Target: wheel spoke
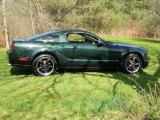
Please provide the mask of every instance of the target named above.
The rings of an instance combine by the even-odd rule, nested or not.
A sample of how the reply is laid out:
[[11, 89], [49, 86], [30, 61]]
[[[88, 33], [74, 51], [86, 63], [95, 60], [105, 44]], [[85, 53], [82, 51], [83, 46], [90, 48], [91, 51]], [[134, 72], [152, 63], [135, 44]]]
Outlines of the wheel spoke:
[[50, 61], [47, 57], [46, 62], [46, 64], [50, 63]]
[[42, 64], [43, 64], [43, 60], [41, 59], [38, 61]]
[[41, 70], [43, 67], [40, 66], [38, 69]]
[[132, 61], [130, 58], [129, 63], [133, 63], [133, 59]]
[[137, 68], [133, 65], [132, 68], [133, 71]]
[[127, 65], [127, 69], [132, 67], [131, 63], [128, 67]]
[[46, 66], [44, 69], [45, 74], [46, 73], [48, 72], [48, 71]]
[[48, 66], [48, 68], [53, 68], [53, 66]]
[[45, 66], [47, 62], [47, 61], [45, 59], [43, 62]]
[[134, 64], [137, 66], [139, 66], [141, 64], [137, 62], [137, 63]]
[[136, 59], [138, 58], [134, 57], [133, 58], [133, 62], [136, 62]]

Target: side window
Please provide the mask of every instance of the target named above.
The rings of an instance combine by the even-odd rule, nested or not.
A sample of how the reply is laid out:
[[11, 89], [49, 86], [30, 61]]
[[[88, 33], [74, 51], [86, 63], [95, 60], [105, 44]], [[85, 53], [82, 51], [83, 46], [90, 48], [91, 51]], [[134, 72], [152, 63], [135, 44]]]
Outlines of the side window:
[[98, 42], [98, 39], [92, 36], [88, 35], [87, 36], [88, 40], [92, 41], [93, 42]]
[[97, 44], [98, 42], [98, 38], [95, 37], [87, 34], [85, 34], [86, 39], [85, 39], [84, 43], [91, 44]]
[[42, 39], [49, 42], [59, 42], [59, 37], [58, 36], [48, 35], [50, 36], [46, 36]]
[[79, 34], [67, 34], [67, 38], [69, 42], [83, 42], [85, 39], [85, 37]]
[[47, 36], [43, 36], [35, 39], [35, 41], [40, 41], [53, 42], [59, 42], [60, 40], [59, 41], [59, 36], [55, 35], [45, 35]]
[[59, 34], [60, 42], [68, 42], [67, 39], [66, 34], [62, 33]]

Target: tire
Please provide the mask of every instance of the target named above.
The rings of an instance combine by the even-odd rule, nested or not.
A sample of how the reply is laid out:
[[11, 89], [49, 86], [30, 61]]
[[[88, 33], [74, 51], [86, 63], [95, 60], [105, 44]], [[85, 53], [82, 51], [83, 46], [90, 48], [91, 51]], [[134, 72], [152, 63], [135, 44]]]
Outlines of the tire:
[[142, 66], [142, 59], [136, 54], [130, 54], [128, 55], [122, 60], [121, 67], [124, 72], [129, 74], [133, 74], [137, 73], [141, 70]]
[[55, 74], [57, 69], [57, 63], [56, 59], [52, 56], [48, 54], [44, 54], [40, 55], [34, 59], [32, 67], [33, 67], [33, 72], [34, 70], [35, 75], [40, 76], [47, 76]]

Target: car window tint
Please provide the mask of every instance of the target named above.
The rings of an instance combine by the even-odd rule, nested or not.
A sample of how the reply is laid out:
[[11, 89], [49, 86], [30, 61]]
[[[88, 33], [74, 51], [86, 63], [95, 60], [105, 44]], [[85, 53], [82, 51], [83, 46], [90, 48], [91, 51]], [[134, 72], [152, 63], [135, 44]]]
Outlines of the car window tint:
[[97, 42], [98, 40], [98, 39], [92, 36], [88, 35], [87, 36], [90, 41]]
[[43, 36], [35, 39], [37, 41], [42, 41], [55, 42], [59, 42], [60, 40], [59, 41], [59, 36], [53, 35], [45, 35], [47, 36]]
[[66, 34], [62, 33], [60, 35], [59, 33], [60, 42], [68, 42], [67, 39]]
[[43, 40], [51, 42], [59, 42], [59, 37], [58, 36], [54, 36], [51, 35], [44, 37]]
[[69, 34], [67, 35], [68, 41], [72, 41], [83, 42], [85, 40], [84, 36], [83, 36], [79, 34]]

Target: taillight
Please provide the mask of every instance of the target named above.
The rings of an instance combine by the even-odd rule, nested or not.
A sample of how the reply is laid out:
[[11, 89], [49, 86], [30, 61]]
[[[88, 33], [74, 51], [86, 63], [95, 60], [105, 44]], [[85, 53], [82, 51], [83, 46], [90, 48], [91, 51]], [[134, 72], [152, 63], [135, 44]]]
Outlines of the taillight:
[[14, 46], [13, 42], [10, 46], [10, 51], [13, 51]]
[[23, 61], [24, 62], [30, 60], [26, 57], [21, 57], [20, 59], [19, 57], [19, 61]]

